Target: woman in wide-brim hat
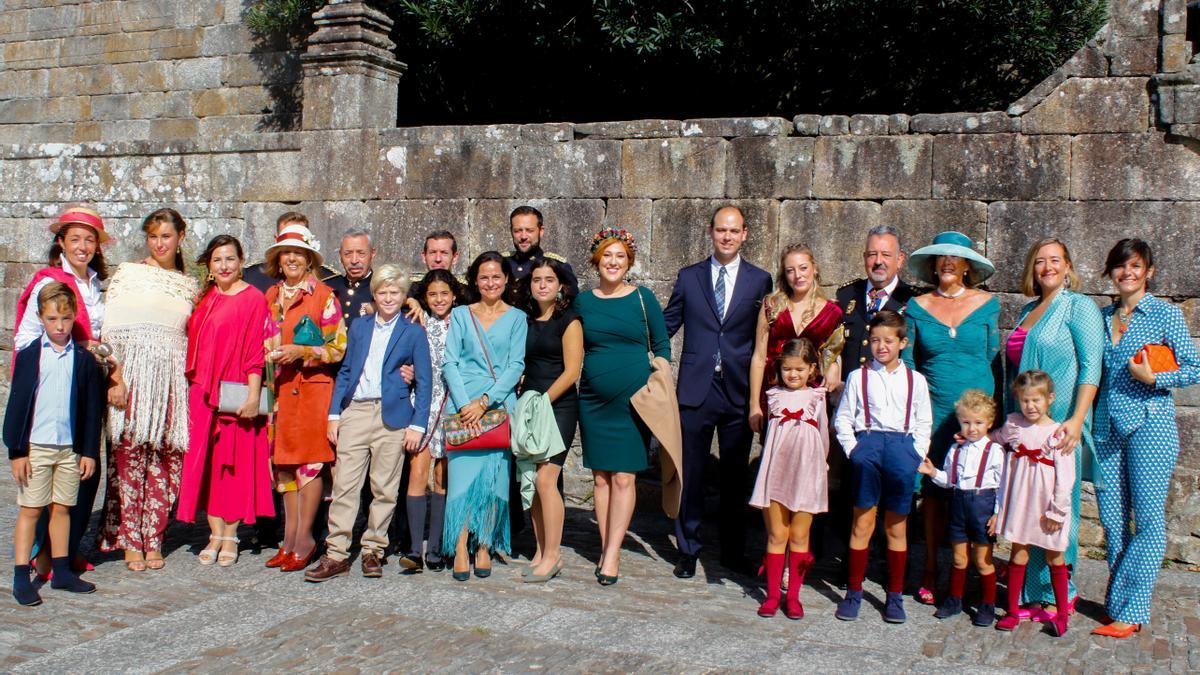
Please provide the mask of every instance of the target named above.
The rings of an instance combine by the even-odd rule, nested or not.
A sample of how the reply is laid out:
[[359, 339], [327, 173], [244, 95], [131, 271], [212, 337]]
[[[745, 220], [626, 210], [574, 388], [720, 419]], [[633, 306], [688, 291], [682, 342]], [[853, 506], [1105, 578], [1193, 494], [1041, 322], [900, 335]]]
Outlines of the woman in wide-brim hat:
[[[268, 378], [275, 391], [272, 462], [277, 490], [283, 494], [285, 533], [279, 552], [266, 565], [288, 571], [305, 569], [316, 548], [312, 527], [323, 493], [323, 480], [336, 453], [326, 437], [327, 420], [338, 363], [343, 359], [348, 334], [333, 290], [313, 275], [323, 262], [319, 244], [306, 226], [294, 223], [282, 229], [266, 252], [267, 274], [280, 280], [265, 293], [272, 320], [267, 332], [272, 333], [267, 342]], [[322, 344], [296, 344], [297, 328], [306, 317], [317, 328]]]
[[[995, 272], [994, 264], [975, 250], [969, 237], [956, 230], [937, 234], [932, 243], [910, 254], [907, 267], [910, 277], [932, 286], [932, 290], [909, 301], [906, 313], [909, 343], [904, 353], [905, 363], [925, 376], [929, 384], [933, 422], [933, 429], [928, 456], [935, 466], [941, 467], [959, 429], [954, 404], [967, 389], [978, 389], [994, 396], [1000, 379], [999, 303], [995, 296], [976, 287]], [[923, 580], [917, 595], [918, 602], [934, 603], [934, 589], [937, 576], [937, 553], [946, 528], [950, 491], [936, 486], [925, 478], [920, 488], [924, 498], [922, 506], [927, 550]], [[984, 604], [994, 604], [995, 574], [985, 567], [980, 570], [983, 575]], [[954, 574], [965, 574], [965, 568], [955, 569]]]

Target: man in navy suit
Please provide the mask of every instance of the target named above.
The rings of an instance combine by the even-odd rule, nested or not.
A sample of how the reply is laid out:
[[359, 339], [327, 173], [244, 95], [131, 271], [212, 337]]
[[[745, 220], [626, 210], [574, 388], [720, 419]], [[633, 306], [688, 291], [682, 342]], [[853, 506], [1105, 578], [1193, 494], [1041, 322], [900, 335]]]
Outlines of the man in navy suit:
[[720, 537], [722, 565], [733, 572], [752, 573], [753, 565], [745, 558], [745, 519], [748, 491], [747, 472], [752, 433], [748, 423], [749, 366], [753, 350], [757, 315], [763, 299], [773, 288], [770, 274], [741, 258], [739, 251], [749, 234], [740, 209], [728, 205], [715, 211], [708, 230], [713, 243], [713, 255], [680, 271], [664, 314], [669, 335], [684, 327], [684, 339], [677, 385], [683, 441], [682, 497], [676, 525], [677, 546], [681, 554], [673, 572], [678, 578], [693, 578], [701, 545], [699, 534], [704, 504], [704, 474], [715, 430], [718, 440], [720, 464]]
[[[349, 552], [364, 479], [369, 475], [372, 494], [366, 529], [362, 536], [361, 571], [366, 578], [382, 576], [382, 557], [388, 543], [388, 528], [395, 510], [405, 452], [417, 451], [428, 420], [432, 389], [432, 370], [425, 329], [400, 314], [405, 297], [405, 275], [395, 265], [385, 265], [375, 272], [370, 286], [377, 306], [375, 316], [350, 324], [345, 355], [337, 376], [329, 413], [329, 438], [337, 445], [338, 465], [332, 490], [332, 503], [329, 509], [327, 551], [316, 566], [305, 573], [305, 581], [318, 582], [349, 573]], [[410, 388], [398, 369], [407, 363], [413, 366], [415, 395], [412, 404], [409, 399]]]

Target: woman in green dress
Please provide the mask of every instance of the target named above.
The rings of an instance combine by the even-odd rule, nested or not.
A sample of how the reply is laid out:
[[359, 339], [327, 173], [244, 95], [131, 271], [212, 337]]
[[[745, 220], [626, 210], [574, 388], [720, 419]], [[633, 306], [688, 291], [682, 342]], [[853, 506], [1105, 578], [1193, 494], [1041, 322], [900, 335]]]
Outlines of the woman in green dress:
[[[909, 344], [903, 355], [907, 365], [922, 373], [928, 379], [933, 417], [933, 430], [928, 456], [935, 466], [941, 466], [959, 428], [955, 412], [955, 403], [967, 389], [977, 389], [994, 396], [1000, 374], [998, 321], [1000, 306], [994, 295], [974, 287], [995, 273], [992, 263], [973, 249], [971, 240], [960, 232], [948, 231], [937, 235], [931, 245], [917, 250], [908, 258], [909, 277], [933, 286], [933, 290], [909, 301], [906, 312]], [[934, 485], [926, 478], [921, 489], [926, 550], [925, 569], [916, 599], [923, 604], [933, 604], [937, 571], [937, 556], [946, 528], [949, 491]]]
[[646, 468], [650, 434], [631, 406], [630, 397], [647, 382], [651, 372], [647, 351], [670, 360], [670, 344], [661, 307], [651, 291], [625, 282], [625, 277], [634, 261], [636, 248], [633, 236], [623, 229], [605, 228], [593, 238], [591, 260], [599, 275], [599, 286], [578, 296], [573, 307], [582, 320], [585, 351], [579, 394], [579, 418], [584, 466], [593, 471], [595, 511], [600, 531], [602, 552], [595, 572], [600, 585], [613, 585], [619, 578], [620, 552], [636, 502], [635, 474]]
[[[1022, 278], [1022, 293], [1035, 299], [1021, 309], [1018, 325], [1005, 344], [1010, 382], [1020, 372], [1035, 369], [1046, 371], [1054, 382], [1057, 394], [1049, 409], [1049, 416], [1060, 424], [1056, 434], [1064, 454], [1075, 450], [1076, 476], [1090, 480], [1095, 454], [1091, 430], [1091, 409], [1101, 379], [1105, 334], [1104, 320], [1095, 302], [1075, 291], [1081, 286], [1066, 246], [1058, 239], [1050, 238], [1035, 243], [1028, 253]], [[1023, 602], [1034, 605], [1021, 610], [1020, 617], [1041, 620], [1053, 618], [1059, 608], [1053, 606], [1054, 597], [1044, 556], [1031, 552], [1024, 585]], [[1078, 478], [1072, 492], [1069, 546], [1065, 553], [1066, 565], [1076, 563], [1081, 483]], [[1072, 612], [1077, 592], [1071, 580], [1068, 595]], [[1006, 398], [1005, 411], [1017, 411], [1016, 403]]]

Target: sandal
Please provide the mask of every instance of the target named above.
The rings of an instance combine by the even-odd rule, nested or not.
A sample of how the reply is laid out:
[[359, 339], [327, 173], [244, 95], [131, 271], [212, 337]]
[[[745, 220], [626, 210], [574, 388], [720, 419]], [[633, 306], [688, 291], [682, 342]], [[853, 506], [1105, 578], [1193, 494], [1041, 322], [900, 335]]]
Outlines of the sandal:
[[[219, 549], [210, 547], [201, 550], [198, 556], [198, 562], [202, 565], [208, 566], [212, 565], [216, 562]], [[220, 542], [224, 537], [214, 536], [210, 536], [209, 541], [210, 546], [215, 541]]]
[[915, 596], [918, 603], [926, 605], [935, 605], [935, 597], [933, 591], [923, 586], [924, 587], [919, 588]]
[[125, 563], [128, 571], [135, 572], [141, 572], [147, 570], [147, 560], [126, 560]]
[[233, 542], [236, 548], [232, 553], [224, 551], [219, 552], [217, 556], [217, 564], [222, 567], [229, 567], [237, 563], [239, 552], [236, 546], [240, 539], [236, 536], [230, 537], [221, 537], [215, 538], [222, 541]]
[[154, 552], [161, 557], [156, 558], [146, 558], [145, 562], [146, 564], [146, 569], [153, 570], [162, 570], [165, 566], [165, 560], [159, 552]]

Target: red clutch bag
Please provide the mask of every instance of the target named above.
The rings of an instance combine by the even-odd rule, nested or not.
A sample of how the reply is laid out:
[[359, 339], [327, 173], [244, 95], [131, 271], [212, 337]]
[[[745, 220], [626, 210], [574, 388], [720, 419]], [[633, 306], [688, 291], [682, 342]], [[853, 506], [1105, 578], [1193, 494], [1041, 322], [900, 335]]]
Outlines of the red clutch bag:
[[446, 415], [442, 422], [445, 451], [451, 451], [508, 448], [511, 442], [511, 430], [508, 416], [505, 410], [488, 410], [479, 421], [480, 434], [475, 435], [463, 424], [458, 414]]
[[1142, 363], [1144, 353], [1149, 356], [1149, 363], [1152, 371], [1156, 373], [1163, 372], [1169, 372], [1178, 370], [1179, 366], [1174, 354], [1169, 346], [1157, 344], [1146, 344], [1143, 350], [1139, 351], [1134, 357], [1134, 363]]

